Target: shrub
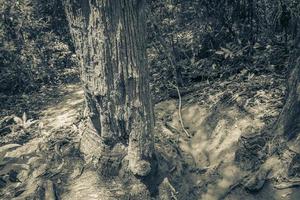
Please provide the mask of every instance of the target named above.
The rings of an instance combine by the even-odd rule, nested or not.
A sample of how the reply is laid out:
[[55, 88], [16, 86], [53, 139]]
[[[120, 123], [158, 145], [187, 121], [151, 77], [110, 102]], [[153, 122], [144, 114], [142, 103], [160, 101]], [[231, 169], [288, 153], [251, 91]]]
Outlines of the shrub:
[[0, 48], [0, 92], [7, 93], [14, 93], [24, 91], [30, 91], [37, 88], [44, 83], [53, 83], [58, 80], [62, 69], [74, 66], [72, 59], [72, 49], [68, 29], [65, 22], [65, 18], [61, 2], [57, 0], [49, 2], [45, 1], [29, 0], [20, 0], [16, 1], [3, 1], [0, 10], [0, 15], [3, 22], [0, 28], [0, 35], [1, 39]]

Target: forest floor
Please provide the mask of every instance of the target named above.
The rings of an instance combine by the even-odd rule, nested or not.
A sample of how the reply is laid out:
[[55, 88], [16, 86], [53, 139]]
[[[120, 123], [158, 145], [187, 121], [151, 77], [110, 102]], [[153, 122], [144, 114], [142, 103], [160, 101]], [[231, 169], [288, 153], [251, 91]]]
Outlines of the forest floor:
[[[162, 178], [169, 188], [173, 199], [186, 200], [202, 199], [207, 200], [222, 199], [233, 200], [248, 199], [281, 200], [285, 199], [296, 200], [300, 199], [299, 178], [299, 167], [294, 170], [288, 169], [293, 157], [299, 150], [299, 137], [289, 145], [290, 149], [279, 156], [268, 156], [268, 136], [264, 131], [271, 127], [278, 116], [283, 105], [286, 88], [284, 78], [274, 74], [253, 75], [244, 70], [241, 73], [225, 80], [217, 80], [212, 83], [206, 82], [197, 83], [190, 88], [184, 88], [193, 91], [183, 96], [180, 101], [176, 99], [168, 99], [157, 103], [155, 107], [156, 120], [155, 137], [155, 146], [160, 161], [159, 167], [164, 173]], [[57, 87], [42, 88], [40, 92], [31, 95], [13, 96], [1, 96], [1, 124], [6, 124], [1, 127], [0, 157], [0, 168], [0, 199], [25, 199], [25, 197], [34, 197], [40, 199], [100, 199], [104, 196], [96, 196], [104, 193], [97, 185], [97, 175], [86, 168], [78, 151], [80, 142], [80, 129], [84, 105], [83, 92], [79, 84], [70, 84]], [[12, 120], [11, 115], [19, 116], [19, 119]], [[119, 188], [118, 183], [109, 183]], [[178, 103], [182, 104], [182, 109], [178, 108]], [[179, 112], [182, 116], [182, 124], [179, 116]], [[286, 176], [292, 173], [292, 178]], [[24, 111], [26, 116], [21, 117]]]
[[[285, 86], [284, 79], [273, 75], [253, 75], [251, 78], [242, 73], [225, 81], [216, 81], [212, 83], [201, 83], [195, 86], [194, 92], [183, 97], [181, 113], [184, 127], [192, 137], [187, 138], [180, 122], [178, 106], [178, 100], [169, 100], [161, 102], [156, 105], [157, 133], [157, 150], [166, 157], [165, 159], [171, 161], [173, 166], [169, 181], [174, 184], [174, 188], [178, 188], [178, 199], [201, 199], [205, 200], [224, 199], [228, 200], [255, 199], [274, 200], [289, 199], [293, 200], [300, 199], [300, 188], [292, 188], [280, 187], [288, 179], [286, 175], [288, 166], [295, 152], [299, 152], [299, 137], [290, 147], [295, 148], [294, 152], [287, 151], [281, 156], [271, 156], [266, 152], [268, 148], [268, 131], [278, 116], [284, 103]], [[296, 183], [300, 180], [296, 178]]]

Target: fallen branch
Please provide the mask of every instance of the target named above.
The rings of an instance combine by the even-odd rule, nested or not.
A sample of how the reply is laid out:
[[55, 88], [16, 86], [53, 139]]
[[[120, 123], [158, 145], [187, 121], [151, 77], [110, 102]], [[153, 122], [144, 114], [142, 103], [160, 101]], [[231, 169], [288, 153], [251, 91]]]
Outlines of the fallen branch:
[[54, 185], [52, 181], [51, 180], [47, 180], [45, 184], [45, 188], [44, 186], [45, 192], [45, 199], [50, 200], [55, 200], [56, 198]]
[[170, 82], [170, 83], [177, 91], [179, 99], [179, 103], [178, 110], [180, 123], [183, 130], [187, 136], [188, 137], [190, 138], [191, 136], [189, 132], [185, 129], [183, 121], [181, 112], [182, 106], [182, 101], [180, 92], [178, 86], [175, 85]]
[[165, 178], [165, 180], [166, 184], [170, 187], [171, 191], [171, 195], [174, 200], [177, 200], [176, 194], [178, 194], [178, 193], [171, 183], [170, 182], [168, 178]]
[[294, 187], [296, 187], [300, 186], [300, 180], [289, 180], [288, 182], [284, 182], [277, 185], [274, 185], [275, 188], [279, 190], [286, 189]]
[[179, 133], [181, 132], [175, 127], [169, 123], [165, 122], [167, 123], [164, 124], [167, 129], [173, 133], [174, 133], [174, 132], [178, 134]]

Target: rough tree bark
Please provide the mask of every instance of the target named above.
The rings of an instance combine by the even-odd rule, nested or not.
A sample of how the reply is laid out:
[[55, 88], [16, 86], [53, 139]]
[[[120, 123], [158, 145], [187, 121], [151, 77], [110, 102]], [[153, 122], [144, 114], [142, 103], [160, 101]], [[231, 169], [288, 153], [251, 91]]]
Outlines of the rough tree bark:
[[299, 49], [295, 49], [291, 56], [290, 54], [289, 69], [290, 67], [289, 74], [287, 80], [287, 91], [286, 96], [285, 103], [283, 107], [279, 116], [270, 132], [273, 136], [270, 146], [269, 153], [273, 154], [276, 153], [280, 153], [288, 148], [289, 142], [293, 139], [297, 139], [297, 137], [300, 133], [300, 60], [299, 53], [300, 53]]
[[291, 56], [292, 61], [291, 59], [290, 66], [291, 68], [290, 73], [288, 79], [288, 90], [285, 104], [277, 121], [275, 125], [274, 130], [275, 135], [287, 137], [287, 139], [291, 139], [296, 136], [299, 130], [300, 110], [300, 64], [299, 51], [297, 51], [294, 56]]
[[85, 90], [86, 103], [89, 122], [86, 130], [84, 131], [81, 142], [81, 149], [87, 158], [97, 158], [101, 163], [100, 168], [110, 169], [111, 164], [108, 159], [104, 159], [104, 157], [111, 157], [115, 148], [122, 146], [121, 151], [127, 149], [127, 156], [130, 170], [136, 175], [144, 176], [148, 174], [151, 168], [150, 164], [153, 157], [153, 138], [152, 133], [154, 122], [153, 110], [150, 96], [148, 72], [145, 45], [145, 0], [65, 0], [64, 4], [72, 36], [74, 40], [77, 56], [79, 57], [82, 73], [81, 75]]

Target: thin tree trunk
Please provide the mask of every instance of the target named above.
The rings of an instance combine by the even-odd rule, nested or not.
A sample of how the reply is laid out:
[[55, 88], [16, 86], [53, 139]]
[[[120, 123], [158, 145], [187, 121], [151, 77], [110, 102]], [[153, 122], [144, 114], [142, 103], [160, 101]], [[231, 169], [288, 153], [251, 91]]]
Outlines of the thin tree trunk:
[[[103, 156], [110, 153], [116, 146], [122, 146], [128, 149], [127, 157], [129, 161], [129, 167], [134, 174], [144, 176], [148, 174], [150, 170], [150, 164], [153, 154], [153, 138], [152, 133], [154, 122], [154, 118], [149, 87], [149, 81], [145, 45], [145, 4], [144, 0], [65, 0], [65, 7], [72, 36], [74, 40], [77, 56], [79, 57], [82, 71], [82, 79], [84, 86], [89, 123], [81, 142], [81, 149], [87, 158], [98, 158], [102, 165], [108, 165]], [[109, 166], [101, 167], [109, 169]]]
[[[289, 67], [290, 68], [288, 77], [287, 82], [288, 89], [286, 97], [285, 104], [275, 124], [273, 131], [272, 131], [275, 137], [275, 141], [277, 140], [273, 146], [272, 151], [278, 147], [282, 141], [294, 139], [300, 131], [300, 123], [299, 125], [300, 119], [300, 59], [299, 55], [300, 51], [296, 48], [290, 56]], [[296, 42], [295, 46], [299, 45]]]
[[288, 137], [288, 139], [292, 139], [295, 135], [300, 127], [297, 126], [300, 126], [298, 122], [300, 119], [300, 61], [299, 54], [295, 53], [295, 56], [291, 56], [292, 60], [293, 59], [290, 63], [292, 69], [289, 76], [288, 81], [288, 91], [285, 104], [279, 117], [277, 121], [274, 129], [274, 133], [277, 135]]

